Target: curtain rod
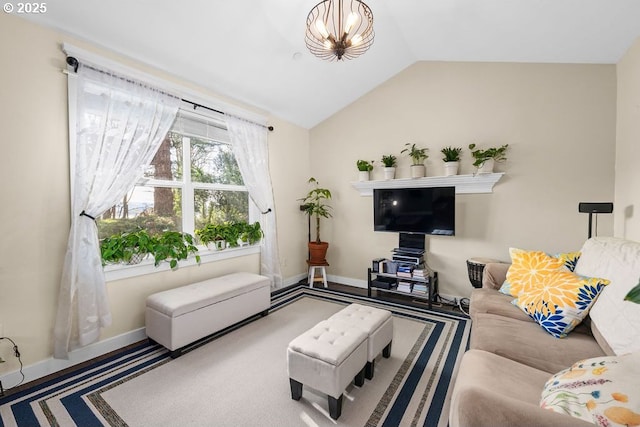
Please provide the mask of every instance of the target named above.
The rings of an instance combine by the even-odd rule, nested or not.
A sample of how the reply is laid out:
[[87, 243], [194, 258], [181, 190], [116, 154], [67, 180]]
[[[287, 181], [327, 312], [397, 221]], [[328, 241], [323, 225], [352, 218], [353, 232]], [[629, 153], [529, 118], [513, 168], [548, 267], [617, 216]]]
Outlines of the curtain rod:
[[[193, 109], [201, 108], [224, 115], [228, 115], [225, 112], [200, 104], [181, 98], [181, 101], [188, 103], [193, 105]], [[77, 72], [79, 66], [79, 62], [76, 57], [71, 56], [67, 56], [66, 62], [69, 66], [73, 68], [74, 73], [78, 73]], [[270, 131], [274, 131], [274, 127], [261, 124], [247, 119], [242, 119], [249, 122], [263, 127]], [[89, 67], [97, 71], [102, 72], [102, 70], [91, 67]]]

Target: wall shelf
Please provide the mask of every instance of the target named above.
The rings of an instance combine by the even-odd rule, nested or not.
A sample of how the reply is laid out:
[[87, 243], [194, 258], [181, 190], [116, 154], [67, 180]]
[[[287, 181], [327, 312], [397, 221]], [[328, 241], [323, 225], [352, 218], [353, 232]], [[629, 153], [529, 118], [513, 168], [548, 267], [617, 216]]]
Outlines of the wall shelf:
[[436, 187], [455, 186], [456, 190], [456, 194], [489, 193], [493, 192], [493, 187], [500, 179], [504, 175], [504, 171], [500, 173], [472, 174], [465, 175], [443, 176], [439, 176], [420, 178], [404, 178], [388, 180], [357, 181], [350, 184], [359, 192], [361, 196], [373, 196], [373, 189], [407, 188], [426, 187]]

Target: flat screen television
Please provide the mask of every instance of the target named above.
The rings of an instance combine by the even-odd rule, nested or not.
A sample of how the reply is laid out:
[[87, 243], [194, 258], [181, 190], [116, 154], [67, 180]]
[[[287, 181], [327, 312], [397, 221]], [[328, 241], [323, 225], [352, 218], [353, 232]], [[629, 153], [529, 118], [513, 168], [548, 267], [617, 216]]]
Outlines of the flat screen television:
[[442, 235], [451, 236], [455, 235], [455, 187], [428, 187], [421, 188], [374, 189], [373, 197], [374, 223], [374, 231], [413, 233], [432, 235]]

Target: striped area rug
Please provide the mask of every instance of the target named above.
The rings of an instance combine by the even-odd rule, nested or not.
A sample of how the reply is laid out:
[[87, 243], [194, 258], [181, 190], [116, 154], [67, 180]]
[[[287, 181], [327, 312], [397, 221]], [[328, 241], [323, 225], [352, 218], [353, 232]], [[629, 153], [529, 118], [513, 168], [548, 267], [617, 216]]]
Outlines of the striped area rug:
[[[241, 402], [238, 410], [234, 402], [227, 405], [228, 412], [261, 412], [252, 414], [251, 418], [223, 417], [219, 411], [206, 420], [206, 425], [231, 425], [280, 426], [284, 425], [317, 426], [351, 425], [356, 426], [447, 426], [449, 400], [459, 361], [467, 346], [470, 322], [466, 316], [433, 311], [324, 289], [311, 289], [299, 286], [273, 296], [269, 316], [237, 325], [194, 346], [193, 350], [173, 361], [164, 348], [144, 342], [66, 375], [0, 399], [0, 426], [83, 426], [186, 425], [204, 425], [197, 417], [185, 416], [179, 422], [160, 416], [165, 403], [143, 387], [159, 388], [153, 377], [168, 378], [163, 372], [171, 373], [191, 369], [204, 369], [198, 363], [217, 363], [222, 350], [215, 347], [242, 340], [242, 334], [249, 334], [253, 346], [242, 352], [256, 351], [255, 359], [268, 352], [253, 344], [263, 322], [275, 330], [282, 323], [280, 342], [274, 339], [278, 346], [297, 335], [292, 319], [299, 318], [301, 307], [311, 317], [334, 312], [351, 303], [366, 304], [389, 310], [394, 314], [394, 342], [391, 359], [382, 359], [376, 363], [376, 376], [361, 388], [347, 389], [342, 416], [334, 423], [325, 411], [326, 397], [314, 395], [314, 391], [305, 390], [301, 401], [293, 401], [290, 397], [284, 362], [280, 360], [271, 363], [284, 372], [275, 372], [276, 384], [267, 385], [272, 405], [277, 405], [268, 416], [257, 406]], [[184, 411], [206, 414], [213, 402], [203, 396], [201, 403], [178, 388], [173, 381], [161, 387], [175, 387], [171, 402], [176, 412], [181, 410], [180, 399], [186, 399]], [[273, 353], [285, 359], [286, 344]], [[245, 382], [229, 385], [235, 389], [252, 386]], [[212, 387], [215, 391], [223, 393], [223, 385]], [[232, 400], [243, 400], [226, 391]], [[126, 402], [135, 399], [128, 409]], [[200, 376], [199, 372], [192, 372], [191, 376]], [[265, 369], [265, 381], [270, 381]], [[309, 327], [301, 324], [302, 331]], [[213, 381], [222, 376], [215, 374]], [[257, 335], [251, 335], [253, 328]]]

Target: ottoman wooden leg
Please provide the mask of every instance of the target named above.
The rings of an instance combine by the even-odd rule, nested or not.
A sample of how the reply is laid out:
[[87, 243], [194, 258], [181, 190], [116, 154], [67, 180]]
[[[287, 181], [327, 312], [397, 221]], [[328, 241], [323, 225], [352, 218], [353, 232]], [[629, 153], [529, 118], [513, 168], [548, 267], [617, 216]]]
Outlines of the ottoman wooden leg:
[[392, 340], [383, 350], [382, 355], [383, 353], [383, 357], [388, 358], [389, 358], [391, 354]]
[[328, 396], [328, 400], [330, 417], [335, 420], [336, 420], [340, 417], [342, 408], [343, 394], [342, 394], [337, 398], [335, 398], [331, 396]]
[[374, 375], [375, 365], [375, 359], [371, 361], [367, 361], [365, 375], [366, 379], [370, 380], [372, 379]]
[[290, 383], [291, 393], [292, 399], [297, 401], [301, 398], [302, 394], [302, 392], [303, 384], [295, 380], [290, 378]]

